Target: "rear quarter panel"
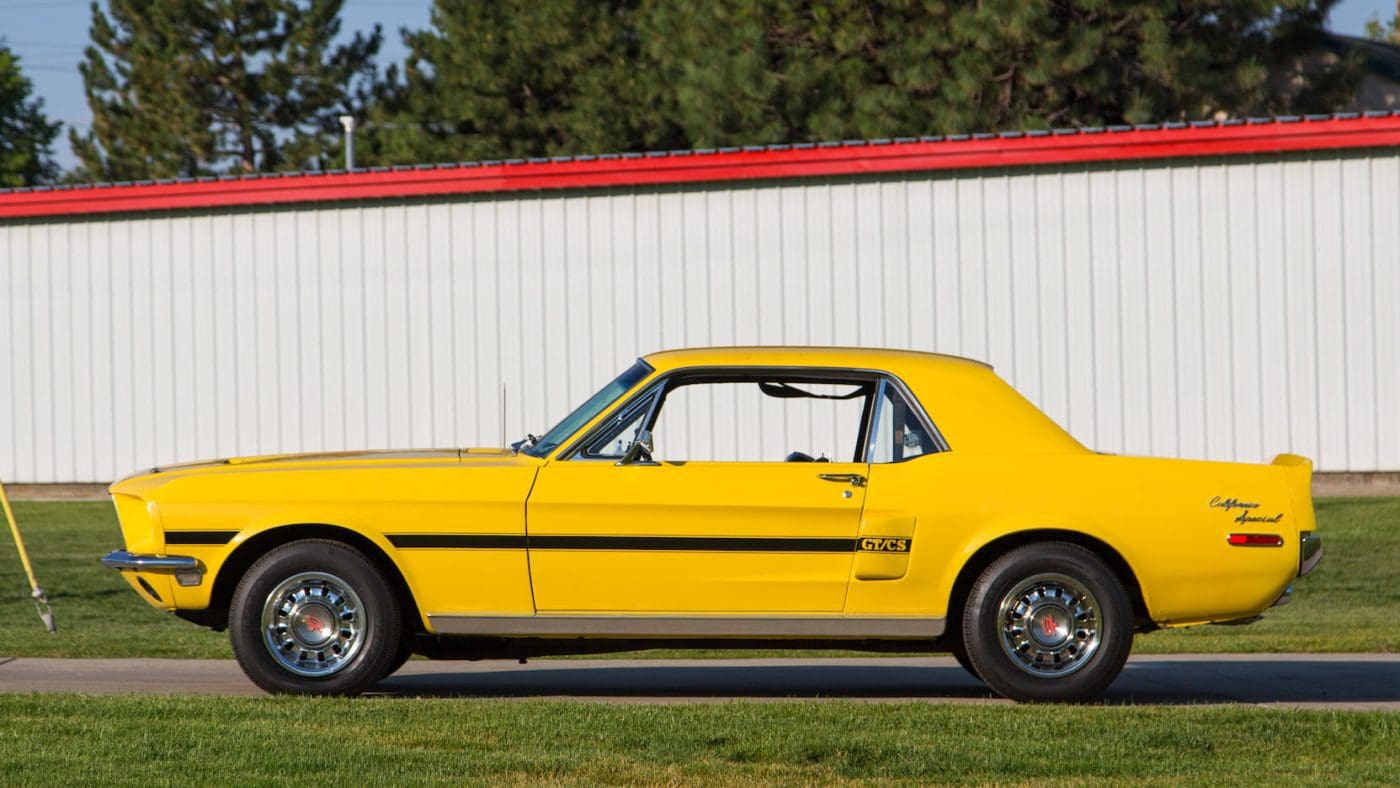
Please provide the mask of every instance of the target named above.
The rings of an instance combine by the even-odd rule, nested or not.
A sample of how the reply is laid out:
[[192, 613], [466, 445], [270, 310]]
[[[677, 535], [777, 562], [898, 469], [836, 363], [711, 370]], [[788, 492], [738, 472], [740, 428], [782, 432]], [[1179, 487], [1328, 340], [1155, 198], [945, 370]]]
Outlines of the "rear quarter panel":
[[[1151, 619], [1164, 627], [1234, 619], [1256, 614], [1272, 604], [1296, 575], [1298, 523], [1283, 471], [1273, 466], [1112, 456], [1081, 452], [1050, 454], [961, 454], [955, 450], [899, 464], [872, 466], [866, 509], [871, 517], [910, 513], [917, 519], [908, 575], [896, 581], [853, 581], [847, 612], [898, 612], [948, 615], [948, 601], [959, 571], [980, 548], [1004, 536], [1042, 528], [1080, 532], [1108, 544], [1124, 558], [1138, 579]], [[1227, 534], [1237, 531], [1281, 533], [1286, 545], [1276, 548], [1241, 548], [1228, 545]], [[1238, 522], [1242, 513], [1279, 518], [1277, 522]], [[1223, 506], [1230, 499], [1259, 505], [1250, 509]]]

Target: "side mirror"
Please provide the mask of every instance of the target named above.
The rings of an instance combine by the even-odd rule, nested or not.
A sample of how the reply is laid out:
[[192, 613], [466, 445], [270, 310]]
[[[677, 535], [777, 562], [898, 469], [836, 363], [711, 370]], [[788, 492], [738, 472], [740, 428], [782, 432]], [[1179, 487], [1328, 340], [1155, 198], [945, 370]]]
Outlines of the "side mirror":
[[643, 430], [638, 433], [621, 460], [615, 464], [619, 466], [638, 465], [660, 465], [652, 459], [652, 452], [654, 448], [652, 433], [648, 430]]

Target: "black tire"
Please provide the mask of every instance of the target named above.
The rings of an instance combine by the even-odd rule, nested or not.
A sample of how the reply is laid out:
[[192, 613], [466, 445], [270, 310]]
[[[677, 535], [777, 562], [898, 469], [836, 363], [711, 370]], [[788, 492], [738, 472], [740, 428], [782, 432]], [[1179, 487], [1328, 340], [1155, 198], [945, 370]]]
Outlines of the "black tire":
[[327, 540], [301, 540], [278, 547], [254, 563], [241, 580], [233, 596], [229, 616], [230, 639], [238, 663], [251, 682], [271, 693], [331, 695], [352, 695], [361, 693], [387, 675], [403, 641], [400, 608], [391, 585], [377, 567], [361, 552], [345, 544]]
[[412, 639], [406, 634], [401, 637], [398, 649], [390, 663], [384, 677], [391, 676], [404, 666], [414, 653]]
[[962, 627], [963, 643], [973, 671], [997, 693], [1020, 702], [1078, 702], [1096, 698], [1118, 677], [1132, 647], [1134, 621], [1130, 600], [1120, 579], [1096, 554], [1075, 544], [1049, 541], [1016, 548], [996, 559], [976, 580], [964, 609]]
[[972, 664], [962, 643], [959, 641], [951, 644], [950, 652], [960, 666], [976, 680], [983, 681]]

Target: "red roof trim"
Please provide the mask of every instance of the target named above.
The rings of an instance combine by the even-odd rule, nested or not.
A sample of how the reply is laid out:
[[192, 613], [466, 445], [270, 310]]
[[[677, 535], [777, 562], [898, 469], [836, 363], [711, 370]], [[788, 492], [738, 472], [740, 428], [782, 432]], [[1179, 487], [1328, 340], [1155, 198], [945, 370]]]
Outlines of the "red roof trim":
[[828, 176], [1187, 157], [1204, 157], [1357, 148], [1400, 146], [1400, 112], [1394, 114], [1186, 126], [1067, 131], [1019, 135], [979, 135], [952, 139], [843, 144], [832, 146], [789, 146], [722, 152], [692, 152], [626, 157], [585, 157], [537, 162], [480, 164], [383, 171], [366, 171], [124, 185], [118, 184], [82, 188], [21, 190], [0, 194], [0, 217], [38, 217], [420, 196]]

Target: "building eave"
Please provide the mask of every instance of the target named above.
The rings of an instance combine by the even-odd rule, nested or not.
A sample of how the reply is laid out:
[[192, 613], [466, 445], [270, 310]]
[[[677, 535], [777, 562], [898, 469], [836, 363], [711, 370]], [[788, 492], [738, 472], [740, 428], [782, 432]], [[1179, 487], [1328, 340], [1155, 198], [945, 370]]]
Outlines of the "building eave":
[[297, 173], [0, 190], [0, 218], [49, 217], [457, 195], [821, 177], [1179, 158], [1197, 158], [1400, 146], [1400, 111], [1312, 116], [876, 140], [459, 163], [316, 173]]

